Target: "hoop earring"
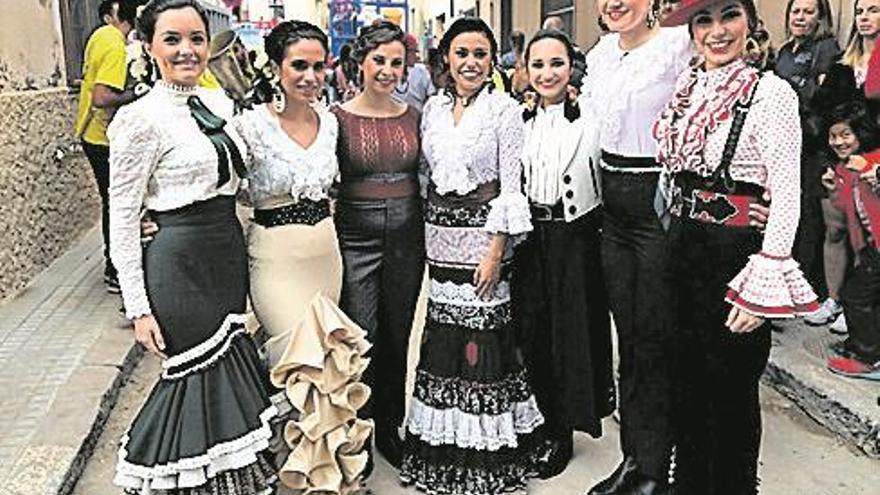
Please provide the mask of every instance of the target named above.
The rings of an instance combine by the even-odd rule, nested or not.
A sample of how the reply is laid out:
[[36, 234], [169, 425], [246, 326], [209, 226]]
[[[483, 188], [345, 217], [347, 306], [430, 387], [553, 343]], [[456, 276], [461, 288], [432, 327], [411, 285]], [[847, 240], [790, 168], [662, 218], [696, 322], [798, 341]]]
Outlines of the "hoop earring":
[[272, 106], [276, 113], [282, 113], [285, 109], [287, 104], [286, 97], [283, 91], [280, 86], [276, 86], [273, 91], [272, 98]]

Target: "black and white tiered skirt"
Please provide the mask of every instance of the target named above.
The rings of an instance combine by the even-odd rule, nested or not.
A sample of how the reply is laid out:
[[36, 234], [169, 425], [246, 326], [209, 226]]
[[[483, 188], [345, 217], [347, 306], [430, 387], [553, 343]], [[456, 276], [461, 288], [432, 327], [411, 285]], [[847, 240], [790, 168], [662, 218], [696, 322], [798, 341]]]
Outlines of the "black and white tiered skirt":
[[246, 495], [271, 493], [275, 483], [275, 473], [265, 453], [271, 434], [269, 421], [275, 413], [267, 392], [267, 374], [260, 363], [254, 344], [244, 328], [248, 270], [245, 246], [232, 197], [223, 196], [167, 212], [158, 212], [152, 215], [161, 228], [144, 252], [143, 261], [148, 297], [165, 341], [168, 358], [163, 364], [163, 375], [121, 441], [115, 483], [130, 493], [145, 494], [218, 495]]
[[400, 475], [401, 482], [431, 494], [492, 495], [525, 489], [527, 478], [534, 476], [541, 445], [535, 433], [543, 418], [530, 387], [512, 320], [510, 302], [510, 282], [513, 250], [510, 241], [503, 259], [500, 280], [493, 295], [484, 299], [477, 296], [473, 278], [475, 269], [486, 253], [493, 235], [483, 229], [489, 211], [488, 198], [480, 198], [478, 192], [462, 197], [430, 196], [426, 213], [426, 245], [430, 283], [427, 314], [410, 413], [407, 423], [407, 442]]

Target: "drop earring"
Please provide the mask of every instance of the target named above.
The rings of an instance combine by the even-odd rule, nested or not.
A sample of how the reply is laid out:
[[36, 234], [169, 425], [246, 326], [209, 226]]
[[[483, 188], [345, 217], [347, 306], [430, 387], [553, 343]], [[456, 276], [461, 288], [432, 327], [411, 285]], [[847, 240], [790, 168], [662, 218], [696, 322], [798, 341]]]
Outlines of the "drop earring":
[[286, 106], [286, 97], [283, 91], [280, 86], [276, 86], [273, 92], [272, 97], [272, 106], [276, 113], [281, 113], [285, 110]]

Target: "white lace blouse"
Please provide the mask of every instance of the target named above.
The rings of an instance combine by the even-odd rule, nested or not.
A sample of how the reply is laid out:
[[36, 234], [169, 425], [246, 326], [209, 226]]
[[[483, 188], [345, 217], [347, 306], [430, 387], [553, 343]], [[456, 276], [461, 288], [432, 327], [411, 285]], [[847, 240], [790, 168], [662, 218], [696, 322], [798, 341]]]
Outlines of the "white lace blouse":
[[[148, 94], [118, 111], [108, 129], [110, 144], [110, 242], [111, 258], [117, 270], [127, 316], [133, 318], [151, 313], [144, 281], [140, 235], [140, 218], [142, 210], [168, 211], [221, 195], [235, 195], [240, 183], [235, 171], [230, 168], [230, 181], [218, 188], [218, 163], [217, 152], [209, 139], [200, 131], [187, 106], [187, 98], [196, 94], [212, 112], [225, 119], [230, 119], [234, 106], [221, 90], [172, 86], [160, 81]], [[227, 133], [240, 148], [241, 139], [226, 126]]]
[[600, 142], [603, 150], [615, 154], [628, 157], [655, 157], [656, 145], [651, 134], [651, 127], [659, 112], [672, 96], [677, 78], [687, 67], [694, 54], [691, 41], [686, 27], [663, 28], [651, 39], [637, 48], [627, 51], [620, 49], [618, 33], [605, 34], [586, 56], [586, 72], [582, 87], [582, 98], [586, 99], [593, 118], [600, 120]]
[[232, 120], [232, 125], [244, 140], [249, 172], [247, 180], [243, 184], [243, 195], [256, 208], [272, 208], [294, 203], [302, 199], [317, 201], [328, 197], [328, 192], [339, 172], [336, 153], [338, 123], [334, 114], [322, 109], [318, 111], [320, 125], [315, 141], [305, 148], [289, 137], [282, 128], [278, 119], [266, 106], [261, 105], [253, 110], [245, 112]]
[[816, 296], [790, 255], [800, 216], [800, 163], [802, 138], [797, 95], [787, 82], [772, 73], [759, 74], [740, 60], [713, 71], [693, 70], [681, 75], [675, 96], [658, 120], [653, 131], [659, 142], [658, 160], [671, 172], [688, 171], [707, 177], [719, 166], [733, 120], [731, 116], [734, 104], [747, 98], [755, 84], [754, 94], [730, 168], [732, 179], [760, 185], [770, 192], [772, 200], [761, 252], [752, 255], [747, 265], [729, 284], [728, 302], [755, 314], [766, 317], [785, 317], [808, 312], [815, 306]]
[[522, 234], [532, 230], [531, 219], [528, 201], [523, 193], [521, 181], [522, 172], [521, 159], [524, 142], [524, 131], [521, 106], [505, 93], [484, 89], [464, 112], [458, 124], [453, 121], [453, 100], [443, 93], [430, 97], [423, 110], [421, 125], [422, 131], [422, 146], [430, 180], [440, 195], [452, 193], [464, 195], [473, 191], [481, 184], [497, 180], [500, 184], [500, 194], [490, 202], [490, 209], [484, 229], [492, 233]]

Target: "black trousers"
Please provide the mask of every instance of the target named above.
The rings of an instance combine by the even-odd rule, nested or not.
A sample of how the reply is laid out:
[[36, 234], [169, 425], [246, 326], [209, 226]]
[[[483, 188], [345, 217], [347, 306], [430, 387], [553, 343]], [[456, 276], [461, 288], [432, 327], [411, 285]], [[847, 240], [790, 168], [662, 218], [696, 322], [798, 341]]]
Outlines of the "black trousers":
[[361, 416], [380, 418], [393, 426], [401, 425], [404, 416], [405, 386], [409, 338], [415, 309], [425, 271], [424, 227], [421, 197], [366, 201], [339, 199], [335, 220], [343, 262], [344, 272], [340, 307], [357, 323], [366, 330], [373, 347], [370, 353], [372, 360], [363, 378], [373, 391], [370, 401], [360, 411]]
[[864, 361], [872, 364], [880, 360], [880, 253], [873, 248], [868, 247], [859, 253], [859, 262], [853, 269], [841, 290], [841, 299], [849, 335], [847, 347], [856, 353]]
[[105, 275], [115, 277], [116, 271], [110, 259], [109, 248], [110, 244], [109, 235], [109, 146], [92, 144], [81, 140], [82, 147], [91, 166], [96, 182], [101, 201], [101, 215], [103, 242], [103, 252], [105, 260]]
[[669, 369], [670, 331], [668, 317], [669, 289], [667, 265], [668, 253], [667, 237], [653, 208], [658, 176], [654, 173], [624, 173], [603, 171], [603, 193], [605, 208], [603, 224], [602, 259], [610, 306], [618, 336], [619, 364], [619, 408], [621, 420], [621, 442], [624, 455], [636, 458], [642, 474], [658, 480], [667, 480], [672, 441], [672, 427], [670, 423], [671, 386]]
[[801, 199], [801, 214], [792, 254], [810, 284], [817, 292], [822, 300], [828, 296], [824, 273], [823, 255], [825, 236], [825, 227], [821, 204], [821, 196], [802, 194]]
[[674, 357], [676, 392], [674, 415], [676, 424], [675, 489], [676, 495], [751, 495], [757, 493], [757, 467], [762, 431], [759, 397], [759, 381], [768, 361], [771, 343], [771, 333], [768, 323], [748, 334], [733, 334], [724, 324], [731, 308], [725, 300], [728, 282], [747, 264], [749, 255], [760, 251], [762, 236], [752, 228], [731, 228], [675, 219], [670, 234], [671, 256], [670, 267], [675, 283], [673, 287], [675, 336], [677, 353]]

